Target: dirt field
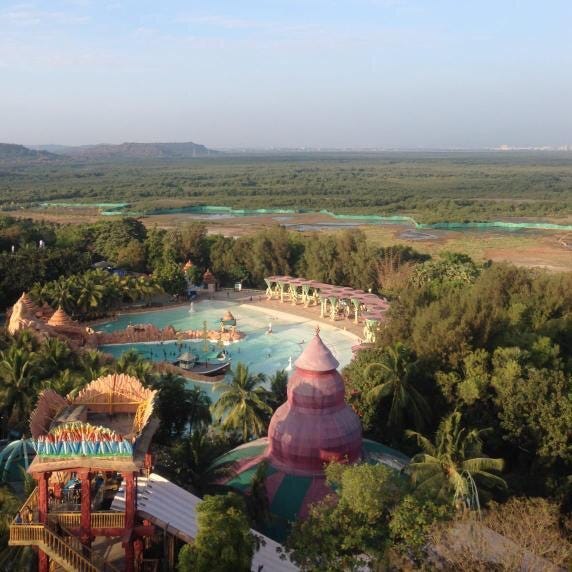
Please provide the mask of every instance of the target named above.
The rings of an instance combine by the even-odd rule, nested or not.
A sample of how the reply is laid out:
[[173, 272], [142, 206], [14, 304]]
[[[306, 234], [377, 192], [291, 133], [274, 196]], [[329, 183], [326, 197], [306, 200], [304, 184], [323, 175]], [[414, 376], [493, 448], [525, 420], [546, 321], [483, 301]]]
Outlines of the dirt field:
[[[512, 232], [497, 230], [472, 231], [416, 230], [411, 226], [401, 225], [357, 225], [349, 221], [334, 220], [326, 215], [317, 214], [271, 215], [245, 217], [213, 218], [179, 213], [149, 216], [141, 219], [148, 227], [173, 228], [186, 222], [201, 220], [207, 224], [210, 233], [236, 237], [246, 235], [266, 227], [281, 224], [294, 231], [307, 232], [317, 231], [328, 232], [339, 232], [347, 228], [361, 228], [373, 243], [380, 246], [402, 244], [410, 246], [421, 252], [432, 254], [447, 251], [466, 253], [478, 261], [488, 260], [509, 262], [530, 267], [541, 267], [556, 271], [572, 271], [572, 233], [552, 231], [529, 230]], [[51, 208], [42, 210], [36, 209], [17, 211], [12, 215], [63, 223], [88, 223], [103, 219], [96, 209]], [[562, 224], [571, 223], [567, 218], [552, 221]]]

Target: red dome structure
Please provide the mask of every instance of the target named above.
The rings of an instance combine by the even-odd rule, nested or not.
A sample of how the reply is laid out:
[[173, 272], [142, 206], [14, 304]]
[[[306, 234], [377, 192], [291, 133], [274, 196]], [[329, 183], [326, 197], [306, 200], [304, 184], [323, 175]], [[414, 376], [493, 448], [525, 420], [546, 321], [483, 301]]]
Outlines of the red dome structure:
[[344, 382], [337, 368], [339, 364], [321, 339], [318, 332], [295, 363], [295, 370], [288, 381], [288, 395], [287, 402], [277, 409], [272, 418], [268, 432], [269, 449], [267, 454], [271, 464], [291, 474], [315, 476], [323, 473], [325, 464], [332, 461], [354, 463], [360, 460], [362, 453], [361, 423], [357, 415], [345, 402]]
[[325, 477], [325, 468], [330, 461], [345, 463], [365, 462], [375, 464], [382, 463], [398, 471], [409, 461], [406, 456], [379, 443], [362, 438], [361, 423], [358, 417], [345, 402], [343, 378], [337, 370], [339, 364], [317, 332], [295, 363], [295, 368], [288, 380], [287, 401], [275, 411], [270, 423], [267, 437], [246, 443], [221, 456], [214, 465], [229, 463], [232, 467], [231, 476], [223, 479], [225, 485], [245, 493], [250, 490], [253, 477], [261, 463], [265, 464], [265, 486], [272, 518], [264, 533], [279, 541], [284, 540], [292, 522], [308, 516], [310, 506], [332, 493]]

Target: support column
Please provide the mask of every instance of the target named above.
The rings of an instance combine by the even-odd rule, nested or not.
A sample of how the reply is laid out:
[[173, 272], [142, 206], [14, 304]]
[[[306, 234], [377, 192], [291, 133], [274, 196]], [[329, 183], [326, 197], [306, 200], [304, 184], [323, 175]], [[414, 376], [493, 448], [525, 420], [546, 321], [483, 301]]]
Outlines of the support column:
[[125, 490], [125, 526], [126, 532], [130, 532], [134, 528], [135, 522], [135, 508], [136, 504], [135, 493], [135, 482], [134, 473], [130, 472], [123, 474]]
[[48, 519], [49, 503], [48, 484], [51, 474], [49, 471], [35, 475], [38, 483], [38, 521], [43, 524], [47, 524]]
[[[48, 521], [49, 503], [48, 484], [51, 473], [49, 472], [44, 472], [33, 475], [38, 482], [38, 522], [46, 525]], [[40, 549], [38, 551], [38, 572], [49, 572], [49, 558], [47, 554]]]
[[47, 554], [41, 550], [38, 550], [38, 572], [49, 572], [50, 565], [49, 562], [49, 558]]
[[90, 548], [92, 539], [91, 528], [91, 474], [88, 469], [82, 471], [78, 471], [78, 477], [81, 482], [81, 505], [80, 528], [80, 538], [81, 542], [85, 547]]
[[127, 540], [124, 544], [125, 552], [125, 572], [134, 572], [135, 568], [135, 552], [133, 535], [133, 531], [135, 524], [136, 496], [135, 483], [135, 474], [132, 472], [123, 473], [125, 496], [125, 533], [124, 535]]

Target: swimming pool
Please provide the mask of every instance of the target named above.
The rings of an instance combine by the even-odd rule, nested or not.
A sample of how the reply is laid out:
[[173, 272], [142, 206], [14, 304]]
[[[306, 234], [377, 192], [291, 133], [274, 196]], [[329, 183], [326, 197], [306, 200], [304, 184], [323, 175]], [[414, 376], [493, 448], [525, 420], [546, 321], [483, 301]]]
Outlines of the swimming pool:
[[[194, 304], [195, 312], [189, 313], [189, 306], [132, 314], [123, 315], [112, 321], [98, 325], [96, 329], [107, 332], [124, 329], [130, 324], [152, 324], [159, 328], [171, 325], [178, 330], [202, 329], [205, 320], [209, 329], [218, 329], [220, 318], [228, 308], [237, 319], [237, 328], [247, 335], [243, 340], [227, 346], [233, 364], [243, 362], [255, 373], [271, 375], [277, 371], [288, 367], [290, 357], [295, 361], [313, 335], [316, 321], [287, 314], [287, 305], [280, 311], [233, 302], [204, 300]], [[99, 349], [118, 358], [126, 351], [133, 349], [139, 352], [143, 356], [154, 361], [174, 360], [182, 351], [193, 348], [193, 344], [202, 344], [202, 341], [187, 341], [182, 342], [183, 347], [177, 346], [175, 341], [169, 342], [134, 343], [102, 345]], [[348, 332], [326, 324], [320, 324], [320, 335], [340, 363], [340, 367], [347, 365], [352, 359], [351, 347], [356, 343], [358, 337]], [[205, 390], [212, 398], [216, 398], [212, 383], [206, 382], [194, 381], [189, 383]], [[272, 323], [272, 335], [267, 334], [269, 323]]]

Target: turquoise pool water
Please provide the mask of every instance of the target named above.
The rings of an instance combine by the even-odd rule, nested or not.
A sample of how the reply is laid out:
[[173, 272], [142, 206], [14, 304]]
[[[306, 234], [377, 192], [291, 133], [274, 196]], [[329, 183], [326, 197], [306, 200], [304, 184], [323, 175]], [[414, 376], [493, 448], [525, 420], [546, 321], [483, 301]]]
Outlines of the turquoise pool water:
[[[270, 375], [277, 371], [288, 367], [290, 357], [295, 361], [313, 335], [316, 322], [294, 316], [288, 316], [284, 313], [231, 302], [203, 300], [194, 304], [195, 312], [190, 314], [188, 306], [121, 316], [114, 320], [97, 326], [98, 330], [110, 332], [126, 328], [130, 324], [152, 324], [160, 328], [172, 325], [178, 330], [202, 329], [205, 320], [209, 329], [218, 329], [219, 321], [225, 310], [230, 309], [237, 320], [237, 328], [246, 334], [244, 340], [226, 346], [233, 363], [243, 362], [254, 372]], [[174, 342], [154, 343], [136, 343], [105, 345], [101, 346], [101, 350], [118, 358], [127, 350], [134, 349], [143, 356], [154, 361], [174, 360], [182, 350], [191, 349], [195, 343], [202, 344], [202, 341], [185, 341], [182, 348]], [[320, 324], [320, 335], [343, 367], [350, 362], [352, 355], [351, 348], [356, 342], [355, 336], [332, 326]], [[212, 383], [196, 381], [191, 383], [204, 389], [212, 398], [216, 398]], [[272, 325], [272, 335], [266, 334], [270, 321]], [[284, 305], [284, 311], [287, 312], [288, 306]]]

